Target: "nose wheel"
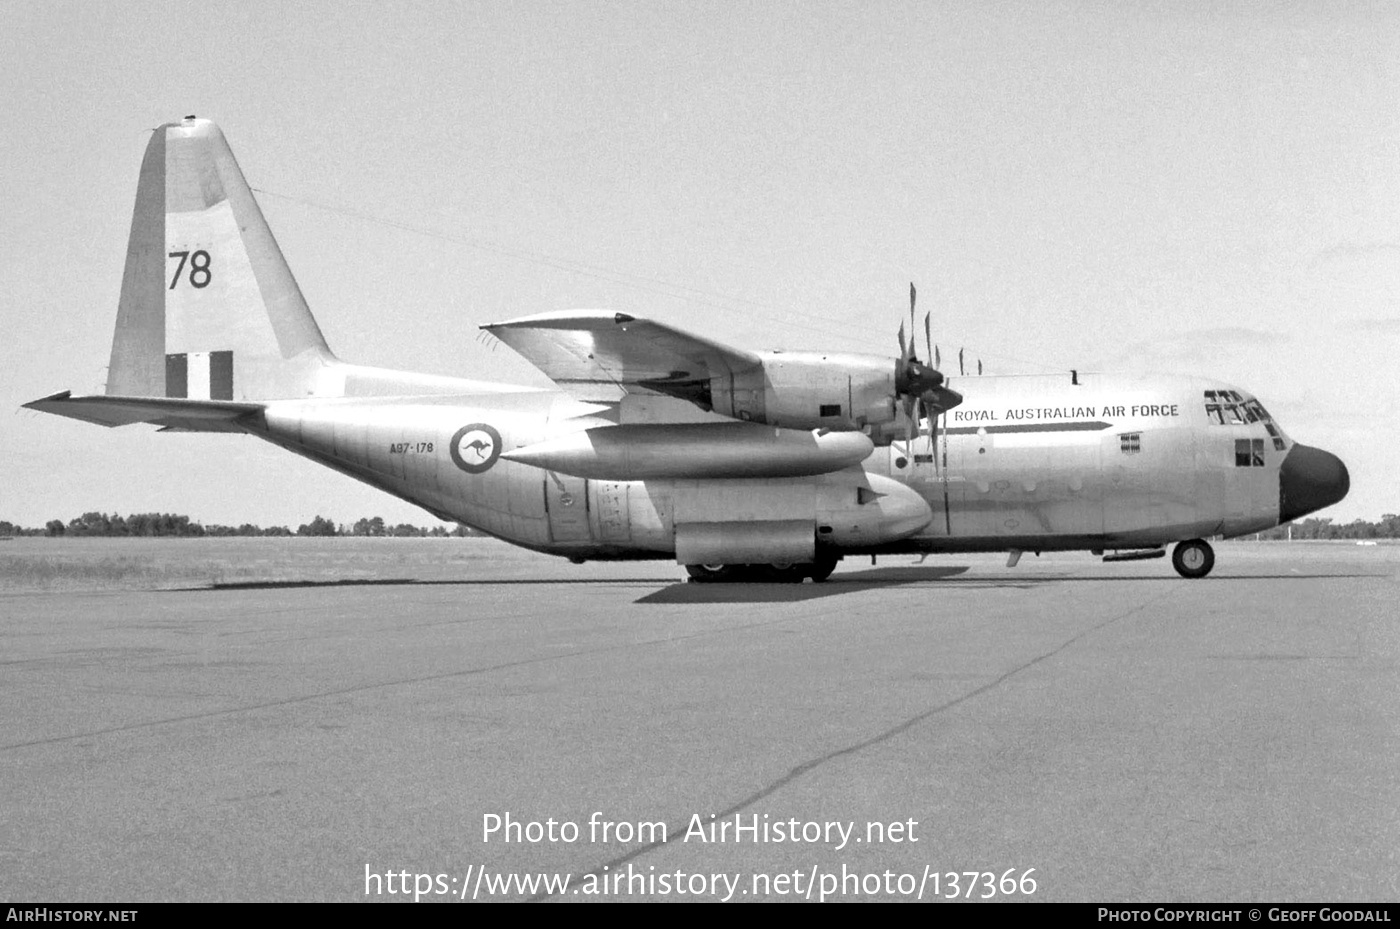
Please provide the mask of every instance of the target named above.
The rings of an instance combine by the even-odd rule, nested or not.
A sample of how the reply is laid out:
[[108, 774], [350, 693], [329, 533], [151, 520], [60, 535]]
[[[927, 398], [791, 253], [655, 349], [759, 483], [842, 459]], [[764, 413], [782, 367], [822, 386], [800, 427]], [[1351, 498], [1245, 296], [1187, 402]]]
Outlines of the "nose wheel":
[[1173, 550], [1172, 561], [1174, 569], [1183, 577], [1193, 579], [1205, 577], [1213, 568], [1215, 559], [1212, 547], [1201, 538], [1179, 542]]

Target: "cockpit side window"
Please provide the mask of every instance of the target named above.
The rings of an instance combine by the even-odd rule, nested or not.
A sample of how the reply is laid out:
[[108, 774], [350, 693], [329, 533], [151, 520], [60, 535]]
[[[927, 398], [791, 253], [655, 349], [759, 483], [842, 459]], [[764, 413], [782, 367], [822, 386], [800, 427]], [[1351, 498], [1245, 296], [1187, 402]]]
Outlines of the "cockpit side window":
[[1235, 467], [1265, 467], [1265, 460], [1264, 441], [1260, 439], [1236, 439], [1235, 444]]

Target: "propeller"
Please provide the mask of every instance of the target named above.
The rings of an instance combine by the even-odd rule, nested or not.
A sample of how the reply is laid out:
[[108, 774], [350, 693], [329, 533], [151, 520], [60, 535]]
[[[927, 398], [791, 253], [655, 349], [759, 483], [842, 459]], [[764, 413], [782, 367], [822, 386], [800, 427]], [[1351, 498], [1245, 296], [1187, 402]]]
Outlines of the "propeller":
[[[935, 365], [931, 367], [919, 361], [915, 354], [916, 338], [914, 334], [917, 291], [912, 281], [910, 287], [910, 338], [906, 340], [902, 321], [899, 332], [900, 359], [896, 369], [895, 386], [897, 396], [901, 398], [906, 427], [906, 437], [911, 447], [918, 430], [918, 421], [926, 416], [930, 419], [930, 432], [931, 442], [937, 416], [961, 403], [963, 399], [960, 394], [944, 386], [945, 378]], [[926, 313], [924, 323], [926, 346], [930, 356], [938, 358], [931, 341], [931, 314]]]

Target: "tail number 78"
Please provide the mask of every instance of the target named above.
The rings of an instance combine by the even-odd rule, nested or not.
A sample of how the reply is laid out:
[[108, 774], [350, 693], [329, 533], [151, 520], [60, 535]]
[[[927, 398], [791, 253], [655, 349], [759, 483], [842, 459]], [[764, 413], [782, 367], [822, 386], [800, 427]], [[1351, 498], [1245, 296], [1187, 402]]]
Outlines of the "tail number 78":
[[212, 274], [210, 269], [211, 257], [207, 251], [201, 249], [192, 252], [188, 251], [177, 251], [168, 253], [168, 258], [179, 258], [179, 263], [174, 272], [168, 289], [173, 290], [178, 283], [188, 263], [189, 271], [187, 277], [189, 284], [198, 290], [207, 286], [211, 282]]

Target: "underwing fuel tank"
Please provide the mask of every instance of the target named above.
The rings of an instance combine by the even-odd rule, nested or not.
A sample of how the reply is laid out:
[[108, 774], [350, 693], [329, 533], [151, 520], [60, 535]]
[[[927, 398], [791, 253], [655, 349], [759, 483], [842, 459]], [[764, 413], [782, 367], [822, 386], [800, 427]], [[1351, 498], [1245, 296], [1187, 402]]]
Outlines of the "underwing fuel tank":
[[690, 424], [635, 424], [598, 427], [506, 452], [501, 457], [552, 471], [588, 479], [616, 481], [806, 477], [837, 471], [861, 463], [873, 450], [873, 443], [863, 433], [802, 431], [738, 422]]

